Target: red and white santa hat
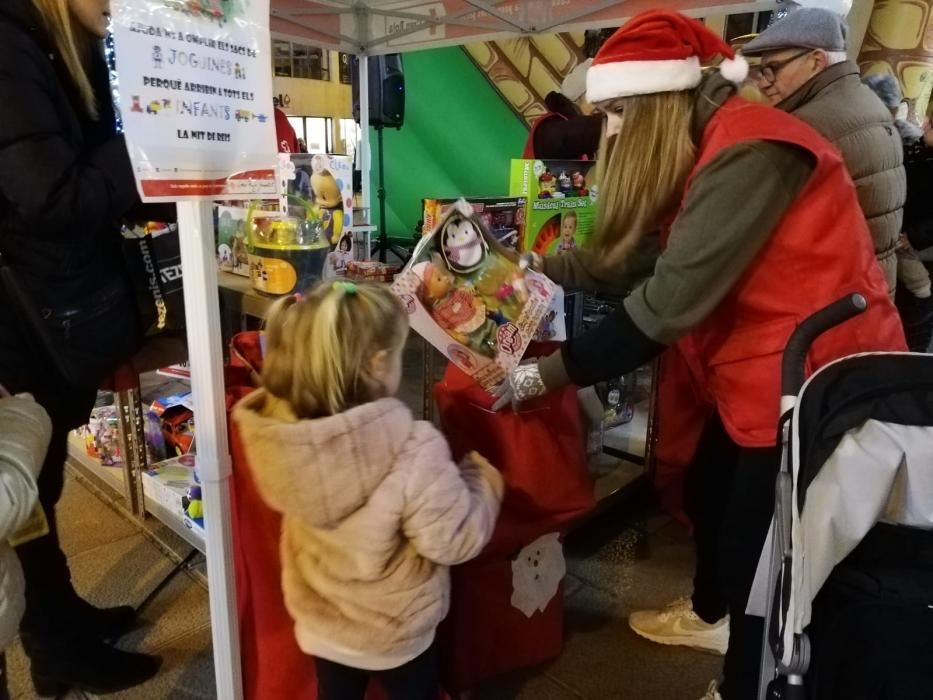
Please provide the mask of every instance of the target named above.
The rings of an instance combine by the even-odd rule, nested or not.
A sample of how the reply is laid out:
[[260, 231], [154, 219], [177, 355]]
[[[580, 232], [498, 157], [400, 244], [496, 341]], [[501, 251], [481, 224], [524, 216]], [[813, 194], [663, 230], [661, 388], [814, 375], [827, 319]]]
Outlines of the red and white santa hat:
[[672, 11], [649, 11], [634, 17], [610, 37], [599, 50], [587, 72], [587, 102], [594, 103], [628, 96], [693, 89], [702, 81], [701, 65], [717, 56], [724, 57], [718, 69], [726, 79], [738, 83], [743, 81], [748, 73], [748, 63], [721, 38], [708, 29], [699, 21]]

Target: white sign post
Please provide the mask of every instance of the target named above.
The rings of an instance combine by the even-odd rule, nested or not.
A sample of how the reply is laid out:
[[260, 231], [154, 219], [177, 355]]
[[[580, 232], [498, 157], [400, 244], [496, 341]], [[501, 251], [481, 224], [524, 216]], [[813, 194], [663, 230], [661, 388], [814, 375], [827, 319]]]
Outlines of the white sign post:
[[228, 444], [223, 377], [223, 361], [211, 199], [276, 195], [277, 189], [269, 24], [269, 0], [114, 0], [112, 8], [121, 114], [139, 191], [145, 201], [177, 201], [191, 376], [198, 435], [198, 459], [203, 489], [211, 618], [217, 697], [223, 700], [242, 699], [242, 681], [233, 558], [230, 491], [231, 463]]

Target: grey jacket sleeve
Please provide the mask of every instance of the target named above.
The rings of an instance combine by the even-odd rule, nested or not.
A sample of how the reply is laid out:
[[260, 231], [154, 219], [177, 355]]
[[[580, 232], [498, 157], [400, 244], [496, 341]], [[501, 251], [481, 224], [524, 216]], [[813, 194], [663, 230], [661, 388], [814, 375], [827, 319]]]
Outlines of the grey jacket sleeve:
[[550, 391], [569, 383], [585, 386], [629, 372], [649, 361], [685, 332], [702, 321], [723, 299], [767, 241], [777, 224], [807, 183], [815, 165], [809, 152], [783, 143], [758, 141], [741, 144], [724, 150], [694, 178], [683, 209], [674, 224], [664, 253], [658, 258], [653, 275], [627, 298], [622, 306], [591, 331], [564, 343], [560, 351], [538, 361], [542, 379]]
[[629, 293], [635, 285], [651, 274], [660, 253], [659, 236], [655, 233], [646, 234], [632, 253], [631, 258], [622, 265], [607, 265], [604, 261], [604, 257], [591, 248], [578, 248], [545, 258], [543, 271], [546, 276], [569, 292], [587, 292], [621, 296]]
[[742, 275], [766, 242], [784, 214], [806, 185], [815, 165], [811, 154], [800, 148], [783, 143], [756, 141], [738, 145], [724, 150], [697, 175], [688, 191], [684, 208], [673, 225], [666, 249], [657, 262], [653, 275], [626, 299], [625, 308], [635, 325], [654, 341], [668, 345], [711, 313]]

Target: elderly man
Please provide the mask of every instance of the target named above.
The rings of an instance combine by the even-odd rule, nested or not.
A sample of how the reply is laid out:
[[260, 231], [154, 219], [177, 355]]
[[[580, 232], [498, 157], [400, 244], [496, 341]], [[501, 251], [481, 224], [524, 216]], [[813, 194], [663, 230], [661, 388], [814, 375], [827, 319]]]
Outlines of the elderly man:
[[744, 55], [762, 57], [756, 73], [759, 87], [772, 104], [808, 123], [838, 148], [856, 185], [859, 201], [873, 237], [876, 255], [884, 271], [892, 297], [896, 287], [898, 263], [897, 252], [907, 191], [901, 140], [890, 113], [871, 90], [862, 84], [857, 63], [847, 60], [846, 45], [847, 26], [844, 19], [831, 11], [814, 8], [802, 8], [792, 12], [745, 46]]

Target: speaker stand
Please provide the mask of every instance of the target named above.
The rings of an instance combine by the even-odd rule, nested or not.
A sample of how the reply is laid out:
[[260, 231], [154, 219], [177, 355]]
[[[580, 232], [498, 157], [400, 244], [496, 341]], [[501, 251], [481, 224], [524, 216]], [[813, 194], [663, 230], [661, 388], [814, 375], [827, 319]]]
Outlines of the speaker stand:
[[378, 238], [371, 251], [371, 255], [379, 254], [379, 262], [387, 263], [387, 253], [391, 252], [401, 259], [402, 263], [406, 263], [411, 256], [411, 252], [403, 247], [389, 244], [386, 223], [386, 198], [384, 164], [384, 125], [380, 124], [375, 127], [377, 134], [379, 167], [378, 172], [378, 185], [377, 194], [379, 205], [380, 224]]

